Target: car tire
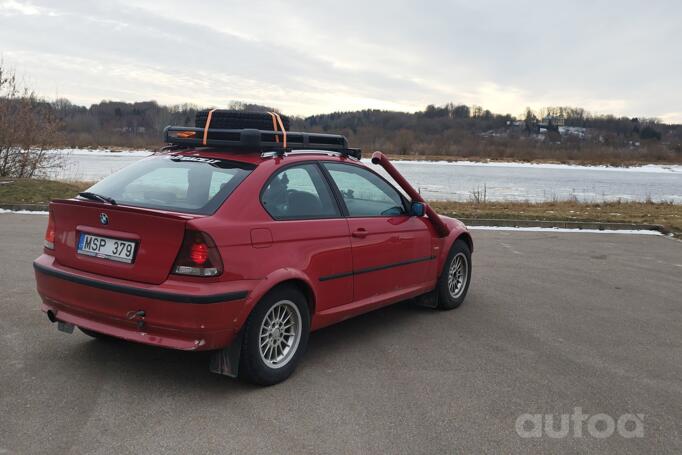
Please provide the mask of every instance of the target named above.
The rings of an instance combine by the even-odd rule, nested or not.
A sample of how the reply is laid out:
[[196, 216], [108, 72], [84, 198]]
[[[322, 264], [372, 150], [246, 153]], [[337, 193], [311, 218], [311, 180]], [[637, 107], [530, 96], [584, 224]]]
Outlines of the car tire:
[[93, 338], [98, 339], [110, 339], [111, 337], [105, 334], [104, 334], [87, 329], [80, 327], [78, 327], [81, 332]]
[[307, 346], [310, 327], [310, 314], [305, 296], [294, 286], [282, 286], [270, 292], [259, 302], [251, 313], [246, 323], [239, 367], [239, 376], [242, 380], [259, 385], [271, 385], [284, 381], [293, 373]]
[[437, 284], [438, 303], [437, 308], [443, 310], [450, 310], [459, 307], [465, 299], [468, 291], [472, 273], [471, 251], [465, 240], [457, 239], [451, 248]]

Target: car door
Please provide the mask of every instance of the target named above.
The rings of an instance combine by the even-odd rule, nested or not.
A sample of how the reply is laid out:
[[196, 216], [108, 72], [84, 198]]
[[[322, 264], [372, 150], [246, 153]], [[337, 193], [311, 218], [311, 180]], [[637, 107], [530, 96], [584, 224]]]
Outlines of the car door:
[[361, 165], [333, 162], [322, 163], [334, 183], [347, 211], [352, 247], [354, 282], [354, 300], [380, 300], [384, 297], [401, 290], [407, 291], [423, 285], [429, 281], [432, 258], [431, 243], [432, 236], [424, 218], [409, 215], [406, 201], [394, 187], [377, 174]]
[[268, 250], [269, 261], [273, 260], [280, 266], [303, 271], [310, 279], [316, 289], [316, 311], [321, 312], [353, 302], [352, 256], [348, 224], [322, 170], [315, 162], [304, 162], [286, 166], [274, 172], [265, 185], [261, 193], [261, 204], [274, 221], [268, 224], [268, 230], [272, 232], [273, 247]]

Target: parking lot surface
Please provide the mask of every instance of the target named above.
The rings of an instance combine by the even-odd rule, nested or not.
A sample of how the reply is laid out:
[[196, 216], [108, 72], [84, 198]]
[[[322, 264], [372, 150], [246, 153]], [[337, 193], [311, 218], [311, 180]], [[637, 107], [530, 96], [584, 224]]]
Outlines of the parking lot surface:
[[[0, 213], [0, 454], [60, 453], [435, 453], [682, 453], [682, 242], [658, 236], [537, 232], [475, 231], [474, 273], [467, 301], [458, 309], [446, 313], [403, 302], [314, 333], [300, 367], [286, 383], [259, 389], [207, 371], [208, 354], [173, 351], [116, 341], [96, 341], [78, 332], [63, 334], [40, 312], [31, 263], [40, 253], [46, 217]], [[591, 435], [587, 421], [580, 423], [583, 437], [575, 437], [575, 422], [566, 436], [552, 437], [542, 427], [539, 437], [527, 437], [534, 425], [526, 423], [519, 434], [516, 423], [527, 414], [553, 417], [557, 429], [562, 414], [574, 415], [578, 407], [583, 415], [604, 414], [615, 421], [625, 414], [642, 414], [643, 437], [623, 437], [617, 430], [603, 439]]]

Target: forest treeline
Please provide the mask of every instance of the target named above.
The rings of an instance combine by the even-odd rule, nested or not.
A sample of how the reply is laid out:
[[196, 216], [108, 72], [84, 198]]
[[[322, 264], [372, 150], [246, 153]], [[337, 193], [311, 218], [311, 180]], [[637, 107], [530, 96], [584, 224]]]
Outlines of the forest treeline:
[[[549, 107], [534, 111], [528, 108], [519, 116], [496, 114], [481, 107], [450, 103], [442, 106], [430, 105], [416, 113], [375, 110], [340, 112], [292, 118], [292, 129], [345, 134], [352, 145], [368, 151], [382, 150], [392, 154], [425, 157], [439, 156], [472, 159], [496, 159], [576, 161], [591, 163], [682, 162], [682, 125], [663, 124], [655, 119], [618, 117], [610, 115], [595, 115], [576, 107]], [[163, 129], [167, 125], [193, 125], [195, 113], [200, 107], [191, 104], [164, 106], [152, 101], [131, 103], [106, 101], [86, 107], [72, 104], [67, 100], [61, 99], [49, 104], [61, 124], [60, 133], [55, 139], [55, 145], [70, 147], [159, 147]], [[274, 108], [233, 101], [227, 108], [251, 111], [266, 111]]]

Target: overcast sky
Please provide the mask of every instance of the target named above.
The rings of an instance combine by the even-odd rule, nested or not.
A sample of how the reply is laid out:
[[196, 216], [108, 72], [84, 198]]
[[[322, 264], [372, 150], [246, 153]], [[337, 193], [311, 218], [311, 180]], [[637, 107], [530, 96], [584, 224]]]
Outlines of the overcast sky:
[[480, 105], [495, 112], [519, 115], [525, 106], [570, 105], [583, 107], [593, 112], [658, 117], [665, 121], [682, 122], [682, 1], [464, 1], [285, 1], [171, 0], [0, 0], [0, 52], [6, 65], [11, 66], [45, 97], [66, 97], [79, 104], [91, 104], [103, 99], [133, 101], [153, 99], [165, 104], [190, 102], [205, 106], [225, 107], [232, 99], [274, 106], [286, 113], [303, 115], [341, 110], [372, 108], [413, 111], [448, 102]]

